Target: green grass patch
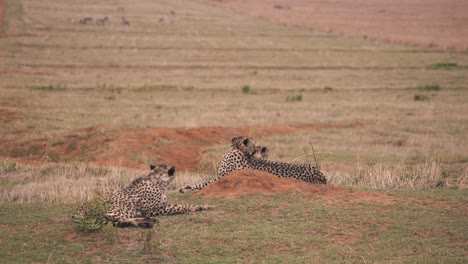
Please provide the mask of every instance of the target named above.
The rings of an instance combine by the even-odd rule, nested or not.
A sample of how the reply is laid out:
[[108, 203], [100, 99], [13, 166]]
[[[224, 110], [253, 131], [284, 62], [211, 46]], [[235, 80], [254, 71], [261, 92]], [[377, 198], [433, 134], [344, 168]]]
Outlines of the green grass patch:
[[106, 195], [98, 193], [91, 201], [89, 201], [77, 208], [76, 212], [73, 215], [73, 219], [77, 224], [79, 229], [84, 232], [89, 232], [98, 231], [102, 229], [107, 221], [105, 218], [105, 216], [107, 209], [110, 204], [110, 195]]
[[168, 90], [175, 89], [179, 87], [178, 85], [168, 84], [160, 84], [158, 85], [144, 85], [139, 87], [133, 88], [133, 91], [138, 92], [151, 92], [155, 91]]
[[428, 85], [423, 85], [418, 87], [418, 90], [423, 91], [440, 91], [441, 87], [437, 84], [426, 84]]
[[67, 89], [66, 85], [62, 84], [50, 84], [48, 85], [44, 85], [36, 86], [32, 87], [33, 90], [37, 90], [51, 92], [59, 91], [63, 91], [67, 90]]
[[415, 100], [413, 101], [429, 101], [430, 99], [430, 97], [426, 95], [419, 94], [415, 94], [417, 95], [414, 95], [413, 99]]
[[428, 67], [430, 69], [437, 70], [442, 69], [446, 70], [450, 70], [454, 69], [458, 67], [456, 63], [453, 63], [447, 62], [445, 63], [437, 63], [433, 64]]
[[82, 233], [70, 218], [69, 209], [66, 205], [44, 203], [32, 204], [0, 203], [0, 243], [0, 255], [5, 263], [23, 263], [46, 262], [54, 263], [85, 262], [137, 263], [148, 262], [179, 263], [277, 263], [335, 263], [352, 262], [425, 263], [429, 262], [446, 263], [463, 263], [467, 261], [466, 207], [468, 194], [466, 190], [449, 190], [425, 191], [396, 191], [389, 194], [396, 200], [394, 204], [383, 204], [378, 202], [358, 201], [350, 202], [344, 198], [333, 202], [325, 202], [321, 196], [306, 196], [301, 194], [263, 195], [251, 195], [232, 200], [216, 199], [206, 199], [189, 194], [170, 193], [168, 199], [173, 204], [198, 204], [207, 203], [217, 206], [214, 210], [183, 215], [157, 217], [161, 223], [152, 230], [133, 228], [116, 228], [106, 224], [101, 232]]
[[300, 102], [304, 99], [303, 98], [302, 94], [298, 94], [300, 95], [295, 95], [287, 96], [286, 99], [287, 102]]

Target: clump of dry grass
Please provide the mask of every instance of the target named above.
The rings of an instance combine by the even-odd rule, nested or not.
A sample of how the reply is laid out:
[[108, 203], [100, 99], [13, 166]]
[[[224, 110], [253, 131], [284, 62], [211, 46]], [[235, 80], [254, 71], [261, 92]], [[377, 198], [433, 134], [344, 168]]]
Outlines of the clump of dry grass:
[[96, 191], [104, 193], [109, 193], [113, 190], [121, 187], [135, 178], [139, 176], [141, 172], [134, 170], [126, 169], [119, 167], [110, 167], [106, 168], [94, 166], [84, 163], [60, 165], [50, 163], [46, 163], [39, 167], [17, 164], [15, 170], [4, 173], [4, 167], [11, 166], [11, 162], [2, 162], [0, 170], [1, 174], [1, 184], [5, 186], [0, 192], [0, 201], [35, 202], [55, 202], [74, 203], [78, 201], [86, 201], [92, 199]]
[[[63, 164], [46, 163], [39, 167], [19, 164], [11, 161], [0, 161], [0, 202], [45, 202], [68, 203], [80, 203], [93, 199], [97, 193], [111, 194], [125, 186], [138, 177], [144, 176], [149, 172], [145, 170], [136, 170], [116, 166], [108, 167], [101, 167], [85, 163]], [[183, 172], [178, 174], [169, 187], [169, 190], [174, 191], [186, 186], [202, 182], [210, 177], [206, 175]]]
[[[33, 166], [21, 164], [10, 161], [0, 161], [0, 202], [48, 202], [72, 204], [77, 204], [94, 199], [97, 193], [109, 195], [125, 186], [135, 179], [147, 174], [147, 170], [136, 170], [116, 166], [108, 167], [101, 167], [85, 163], [62, 164], [46, 163], [41, 166]], [[329, 180], [329, 184], [336, 185], [352, 186], [360, 188], [387, 190], [407, 188], [414, 189], [424, 189], [451, 186], [462, 188], [468, 188], [468, 169], [464, 169], [460, 176], [450, 182], [445, 178], [440, 164], [435, 161], [428, 161], [423, 164], [413, 165], [379, 163], [374, 165], [366, 165], [358, 163], [354, 168], [326, 169], [325, 172]], [[183, 187], [200, 183], [212, 179], [214, 175], [179, 172], [169, 187], [169, 191], [176, 191]]]
[[[447, 181], [443, 176], [441, 167], [437, 162], [431, 161], [424, 164], [409, 166], [390, 164], [377, 164], [370, 166], [357, 165], [353, 172], [344, 174], [336, 171], [330, 175], [329, 180], [330, 184], [339, 185], [353, 186], [374, 189], [398, 189], [403, 188], [424, 189], [440, 187], [444, 187], [448, 185]], [[461, 182], [463, 187], [463, 182]]]

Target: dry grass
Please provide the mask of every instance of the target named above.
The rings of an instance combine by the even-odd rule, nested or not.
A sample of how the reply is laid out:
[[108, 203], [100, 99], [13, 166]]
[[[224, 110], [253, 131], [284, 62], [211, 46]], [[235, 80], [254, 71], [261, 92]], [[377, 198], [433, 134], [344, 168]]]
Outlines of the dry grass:
[[[90, 200], [100, 193], [110, 195], [125, 186], [138, 177], [145, 176], [147, 171], [127, 169], [118, 166], [106, 167], [100, 167], [84, 163], [68, 164], [60, 164], [46, 163], [41, 166], [31, 166], [19, 164], [9, 161], [0, 161], [0, 202], [17, 202], [21, 203], [40, 202], [47, 202], [71, 204], [75, 204]], [[389, 165], [379, 164], [371, 166], [359, 164], [349, 173], [343, 173], [343, 170], [328, 172], [329, 184], [369, 189], [387, 190], [394, 189], [428, 189], [440, 187], [447, 187], [468, 188], [468, 176], [466, 168], [462, 175], [450, 181], [443, 175], [440, 165], [433, 161], [420, 165], [411, 166], [399, 165]], [[169, 187], [169, 192], [176, 191], [185, 186], [200, 183], [215, 177], [214, 175], [206, 175], [187, 172], [177, 173], [176, 177]]]
[[[20, 164], [10, 161], [0, 161], [0, 186], [2, 186], [0, 193], [0, 202], [17, 202], [24, 203], [35, 202], [72, 203], [80, 203], [91, 199], [97, 194], [111, 194], [127, 185], [133, 180], [148, 173], [144, 170], [137, 170], [127, 169], [119, 166], [105, 167], [100, 167], [84, 163], [68, 164], [61, 164], [45, 163], [39, 167]], [[170, 191], [174, 191], [179, 189], [184, 186], [199, 183], [209, 178], [209, 176], [191, 173], [183, 172], [177, 174], [176, 178], [169, 187]]]
[[[363, 188], [383, 190], [406, 188], [417, 189], [427, 189], [447, 186], [447, 179], [444, 179], [440, 165], [433, 161], [422, 165], [410, 166], [399, 166], [379, 164], [371, 166], [358, 166], [352, 174], [348, 175], [344, 175], [339, 172], [333, 173], [330, 176], [330, 184], [349, 186], [355, 186]], [[462, 184], [458, 187], [466, 188], [462, 180]]]

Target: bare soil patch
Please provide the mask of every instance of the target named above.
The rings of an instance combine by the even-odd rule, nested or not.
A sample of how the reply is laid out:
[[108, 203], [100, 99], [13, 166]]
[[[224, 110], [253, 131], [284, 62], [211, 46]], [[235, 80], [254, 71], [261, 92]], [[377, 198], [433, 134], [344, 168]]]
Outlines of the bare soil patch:
[[0, 37], [3, 33], [3, 17], [5, 6], [5, 0], [0, 0]]
[[23, 114], [18, 112], [0, 108], [0, 124], [4, 123], [8, 123], [23, 118]]
[[281, 178], [265, 172], [250, 170], [239, 170], [233, 172], [208, 186], [196, 194], [208, 197], [220, 197], [228, 199], [233, 199], [245, 195], [260, 193], [267, 195], [283, 193], [295, 193], [297, 192], [308, 195], [312, 195], [321, 197], [327, 201], [335, 202], [338, 201], [350, 201], [354, 202], [367, 201], [378, 202], [386, 204], [394, 203], [392, 197], [382, 194], [373, 194], [361, 191], [353, 191], [343, 188], [326, 185], [311, 184], [306, 182], [290, 178]]
[[274, 23], [313, 29], [323, 32], [348, 35], [380, 40], [386, 42], [461, 50], [468, 50], [468, 11], [468, 2], [453, 0], [444, 1], [434, 0], [418, 0], [408, 1], [404, 0], [390, 1], [381, 0], [371, 1], [353, 1], [341, 0], [331, 1], [309, 0], [254, 0], [222, 1], [202, 0], [211, 4], [267, 20]]

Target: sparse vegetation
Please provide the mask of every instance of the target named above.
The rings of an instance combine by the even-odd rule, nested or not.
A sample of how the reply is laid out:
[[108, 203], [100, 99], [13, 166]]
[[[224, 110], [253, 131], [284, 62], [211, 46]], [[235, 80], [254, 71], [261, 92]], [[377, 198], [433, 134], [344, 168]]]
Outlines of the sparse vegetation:
[[36, 90], [52, 92], [55, 91], [65, 91], [67, 89], [66, 85], [62, 84], [50, 84], [48, 85], [35, 86], [31, 88], [35, 90]]
[[242, 88], [242, 92], [246, 94], [250, 93], [250, 89], [251, 90], [249, 85], [244, 85]]
[[441, 88], [440, 87], [438, 84], [426, 84], [428, 85], [423, 85], [418, 87], [419, 90], [422, 91], [440, 91]]
[[287, 102], [301, 102], [303, 98], [302, 94], [297, 95], [287, 96], [286, 99]]
[[76, 211], [72, 216], [74, 220], [77, 224], [79, 229], [84, 232], [92, 232], [97, 231], [102, 229], [107, 222], [105, 218], [105, 214], [110, 203], [110, 195], [105, 195], [97, 191], [97, 193], [93, 199], [78, 207]]
[[436, 63], [429, 66], [429, 69], [433, 69], [436, 70], [440, 69], [451, 70], [457, 68], [457, 64], [455, 63], [446, 62], [448, 63], [443, 62], [445, 63]]
[[156, 91], [169, 90], [178, 88], [178, 86], [176, 85], [168, 84], [150, 85], [145, 84], [145, 85], [138, 87], [132, 88], [133, 91], [138, 92], [149, 92]]
[[416, 94], [416, 96], [415, 94], [413, 98], [414, 100], [415, 101], [429, 101], [430, 99], [430, 97], [426, 95], [422, 94]]
[[10, 161], [6, 160], [0, 160], [0, 175], [9, 174], [7, 173], [13, 172], [17, 170], [17, 163], [15, 162]]

